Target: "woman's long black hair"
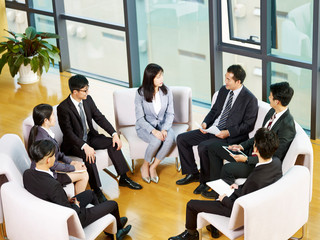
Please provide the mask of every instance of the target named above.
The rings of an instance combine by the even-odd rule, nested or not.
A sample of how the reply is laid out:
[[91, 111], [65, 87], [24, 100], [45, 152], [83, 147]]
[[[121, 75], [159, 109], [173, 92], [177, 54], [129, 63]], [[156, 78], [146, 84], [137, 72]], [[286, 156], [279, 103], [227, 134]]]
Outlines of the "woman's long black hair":
[[[139, 87], [138, 92], [142, 97], [142, 94], [147, 102], [152, 102], [155, 92], [154, 91], [154, 79], [157, 75], [157, 74], [161, 72], [163, 73], [164, 72], [161, 66], [158, 65], [154, 63], [149, 63], [145, 69], [143, 78], [143, 82], [141, 86]], [[166, 95], [168, 91], [166, 86], [163, 84], [160, 88], [165, 95]]]

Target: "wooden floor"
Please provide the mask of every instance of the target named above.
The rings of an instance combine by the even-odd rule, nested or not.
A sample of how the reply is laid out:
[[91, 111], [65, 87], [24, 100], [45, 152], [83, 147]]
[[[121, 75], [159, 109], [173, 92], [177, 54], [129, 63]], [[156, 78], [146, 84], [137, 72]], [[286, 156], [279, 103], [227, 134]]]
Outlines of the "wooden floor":
[[[109, 199], [115, 199], [119, 204], [121, 216], [127, 216], [129, 220], [129, 224], [133, 226], [131, 231], [125, 239], [144, 240], [162, 240], [179, 233], [184, 230], [185, 217], [185, 207], [187, 202], [191, 199], [202, 199], [202, 197], [192, 193], [198, 183], [193, 183], [186, 186], [179, 186], [175, 184], [175, 181], [181, 178], [181, 174], [175, 170], [174, 159], [167, 158], [159, 167], [159, 173], [160, 181], [157, 185], [153, 183], [149, 184], [142, 182], [139, 170], [142, 160], [136, 162], [137, 171], [134, 175], [130, 174], [133, 179], [142, 184], [144, 188], [139, 191], [134, 191], [127, 188], [118, 188], [117, 182], [106, 174], [104, 180], [107, 186], [105, 192]], [[39, 83], [28, 85], [18, 85], [16, 79], [11, 78], [7, 71], [1, 74], [0, 79], [1, 86], [0, 91], [1, 98], [0, 107], [0, 137], [7, 133], [13, 133], [19, 135], [22, 139], [22, 122], [31, 112], [33, 107], [40, 103], [47, 103], [55, 105], [62, 101], [69, 93], [67, 85], [67, 81], [70, 75], [69, 73], [60, 73], [56, 70], [50, 70], [50, 73], [44, 74]], [[310, 211], [309, 220], [306, 227], [306, 231], [304, 239], [310, 239], [315, 240], [320, 238], [320, 232], [319, 228], [320, 220], [320, 195], [319, 191], [320, 179], [319, 175], [320, 147], [320, 140], [313, 141], [314, 157], [314, 170], [313, 199], [310, 206]], [[90, 80], [90, 92], [100, 109], [113, 124], [114, 122], [112, 92], [121, 87], [104, 83], [94, 80]], [[201, 122], [208, 110], [193, 106], [193, 120]], [[123, 152], [128, 157], [128, 145], [124, 142]], [[203, 232], [204, 239], [211, 239], [205, 229]], [[103, 233], [97, 239], [107, 239]], [[295, 236], [300, 236], [300, 229]], [[227, 239], [224, 235], [220, 239]]]

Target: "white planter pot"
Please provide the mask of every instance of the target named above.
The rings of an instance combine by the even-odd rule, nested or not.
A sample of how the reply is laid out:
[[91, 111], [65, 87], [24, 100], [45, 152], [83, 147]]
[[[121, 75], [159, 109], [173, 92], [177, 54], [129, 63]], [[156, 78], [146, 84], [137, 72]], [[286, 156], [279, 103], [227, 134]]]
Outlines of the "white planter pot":
[[31, 65], [29, 64], [26, 66], [25, 67], [23, 63], [20, 67], [19, 71], [19, 75], [18, 82], [21, 84], [29, 84], [37, 82], [39, 79], [37, 72], [35, 74], [31, 69]]

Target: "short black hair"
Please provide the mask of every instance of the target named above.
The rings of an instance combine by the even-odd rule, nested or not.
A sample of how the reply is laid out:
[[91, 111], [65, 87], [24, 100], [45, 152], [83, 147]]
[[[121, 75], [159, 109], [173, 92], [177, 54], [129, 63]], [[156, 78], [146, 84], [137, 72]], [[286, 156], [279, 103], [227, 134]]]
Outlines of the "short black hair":
[[89, 86], [89, 82], [85, 76], [78, 74], [71, 77], [70, 76], [69, 83], [69, 88], [71, 92], [72, 94], [74, 90], [79, 90], [87, 86]]
[[52, 141], [48, 140], [38, 140], [40, 141], [36, 141], [30, 146], [29, 151], [29, 155], [31, 159], [37, 163], [37, 162], [41, 161], [44, 157], [48, 156], [50, 157], [54, 155], [55, 153], [55, 145]]
[[271, 85], [270, 86], [270, 92], [272, 92], [273, 98], [275, 100], [277, 100], [281, 102], [282, 106], [287, 106], [290, 102], [293, 96], [294, 92], [293, 88], [290, 86], [288, 82], [282, 82], [278, 83], [275, 83]]
[[233, 73], [234, 75], [234, 80], [238, 81], [239, 80], [241, 81], [241, 85], [243, 83], [246, 77], [246, 73], [244, 69], [243, 69], [241, 65], [238, 65], [234, 64], [236, 65], [231, 65], [227, 70], [228, 73]]
[[254, 137], [255, 145], [258, 150], [261, 157], [265, 159], [267, 159], [271, 158], [279, 146], [279, 140], [277, 134], [273, 131], [266, 128], [262, 128], [258, 129]]

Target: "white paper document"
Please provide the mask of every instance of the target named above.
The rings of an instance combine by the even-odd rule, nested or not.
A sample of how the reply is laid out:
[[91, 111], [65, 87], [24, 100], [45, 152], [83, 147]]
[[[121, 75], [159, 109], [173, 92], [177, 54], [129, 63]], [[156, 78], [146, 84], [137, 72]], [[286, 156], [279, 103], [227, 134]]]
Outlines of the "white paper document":
[[207, 129], [203, 129], [199, 123], [195, 122], [195, 125], [205, 132], [210, 133], [215, 135], [219, 133], [220, 133], [220, 131], [217, 127], [213, 125]]
[[212, 181], [206, 183], [209, 187], [215, 191], [220, 195], [226, 194], [229, 197], [234, 191], [235, 190], [230, 188], [232, 187], [229, 185], [221, 179], [216, 180]]

